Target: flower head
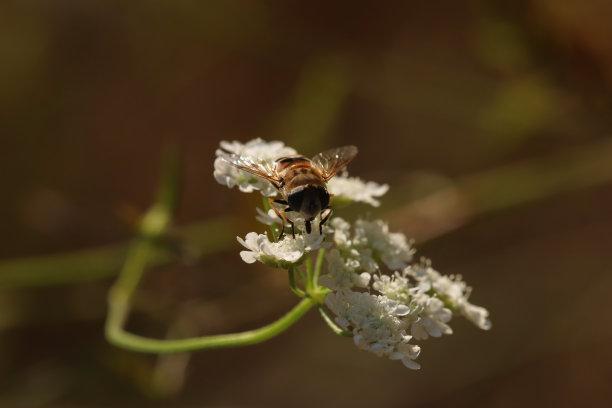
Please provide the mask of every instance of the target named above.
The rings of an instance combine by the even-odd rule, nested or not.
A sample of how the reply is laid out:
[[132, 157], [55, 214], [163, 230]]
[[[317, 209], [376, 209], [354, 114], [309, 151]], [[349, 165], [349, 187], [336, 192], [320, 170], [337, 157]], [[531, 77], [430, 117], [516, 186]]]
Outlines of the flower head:
[[[400, 359], [409, 368], [419, 368], [415, 360], [421, 348], [407, 341], [413, 339], [417, 341], [454, 333], [449, 324], [455, 311], [483, 329], [489, 328], [488, 311], [467, 301], [470, 290], [460, 277], [442, 275], [425, 262], [410, 264], [414, 255], [414, 251], [403, 234], [390, 232], [387, 224], [381, 221], [357, 220], [352, 228], [350, 223], [340, 218], [335, 218], [325, 232], [333, 239], [336, 248], [328, 253], [326, 273], [320, 277], [320, 283], [335, 291], [327, 297], [327, 306], [336, 316], [336, 321], [340, 327], [353, 333], [355, 344], [360, 348], [391, 359]], [[391, 274], [384, 273], [377, 262], [381, 262], [391, 269], [402, 269]]]
[[355, 240], [358, 244], [370, 246], [373, 251], [390, 270], [404, 269], [412, 259], [414, 252], [405, 235], [401, 233], [391, 233], [387, 224], [381, 220], [372, 221], [358, 220], [355, 224]]
[[236, 141], [230, 142], [222, 141], [220, 144], [221, 148], [216, 151], [216, 158], [214, 164], [214, 176], [217, 182], [230, 188], [237, 186], [240, 191], [248, 193], [258, 190], [265, 196], [273, 196], [277, 193], [275, 188], [267, 181], [244, 171], [237, 169], [222, 158], [229, 153], [255, 158], [260, 162], [265, 163], [271, 167], [276, 159], [283, 156], [294, 155], [298, 153], [292, 148], [279, 141], [266, 142], [258, 137], [244, 144]]
[[326, 304], [336, 316], [336, 322], [344, 329], [352, 332], [355, 345], [359, 348], [394, 360], [401, 360], [408, 368], [419, 369], [420, 365], [414, 361], [420, 353], [420, 347], [410, 343], [411, 337], [406, 332], [406, 320], [412, 311], [409, 307], [385, 296], [353, 291], [340, 291], [329, 295], [326, 300]]
[[415, 296], [414, 302], [419, 308], [419, 319], [411, 323], [411, 333], [416, 340], [426, 340], [429, 336], [436, 337], [440, 337], [444, 334], [449, 335], [453, 333], [452, 329], [447, 323], [452, 319], [452, 313], [450, 309], [446, 308], [443, 302], [436, 297], [429, 296], [421, 293]]
[[359, 261], [342, 257], [337, 249], [333, 249], [326, 255], [327, 265], [327, 273], [319, 278], [319, 283], [331, 289], [337, 290], [348, 289], [353, 287], [366, 288], [370, 281], [371, 275], [367, 272], [363, 272], [357, 273], [360, 266]]
[[375, 275], [372, 287], [379, 292], [390, 298], [410, 305], [418, 311], [418, 318], [411, 321], [411, 334], [417, 340], [422, 340], [426, 339], [430, 336], [435, 337], [439, 337], [443, 334], [452, 334], [452, 330], [448, 324], [452, 317], [452, 313], [450, 309], [446, 308], [444, 304], [440, 299], [427, 295], [428, 287], [412, 283], [408, 274], [405, 270], [403, 273], [397, 272], [392, 276], [386, 275]]
[[458, 312], [467, 319], [483, 330], [489, 330], [491, 327], [491, 323], [488, 317], [489, 313], [485, 308], [474, 305], [468, 301], [472, 289], [463, 281], [461, 276], [455, 275], [443, 275], [431, 267], [427, 261], [423, 263], [414, 265], [406, 269], [406, 273], [414, 277], [425, 288], [432, 291], [447, 304]]
[[391, 276], [383, 274], [374, 275], [373, 280], [372, 288], [391, 299], [399, 301], [405, 304], [409, 304], [411, 301], [417, 288], [413, 287], [406, 275], [395, 272], [395, 274]]
[[240, 252], [241, 258], [247, 263], [252, 263], [259, 261], [270, 266], [282, 268], [289, 268], [301, 262], [305, 254], [311, 252], [320, 248], [323, 241], [323, 235], [314, 234], [300, 235], [295, 238], [286, 236], [281, 241], [271, 242], [266, 234], [258, 234], [254, 232], [249, 232], [244, 239], [237, 237], [238, 242], [248, 249]]
[[377, 207], [381, 204], [376, 198], [385, 194], [388, 190], [389, 186], [385, 184], [380, 184], [370, 181], [366, 182], [356, 177], [337, 176], [328, 181], [328, 191], [336, 197], [346, 201], [361, 202]]
[[412, 259], [414, 251], [404, 234], [390, 232], [387, 224], [381, 220], [371, 221], [360, 219], [354, 223], [354, 233], [351, 233], [351, 225], [341, 218], [336, 217], [331, 222], [328, 230], [337, 246], [345, 257], [357, 259], [365, 271], [372, 272], [380, 269], [377, 260], [382, 261], [390, 270], [404, 269]]

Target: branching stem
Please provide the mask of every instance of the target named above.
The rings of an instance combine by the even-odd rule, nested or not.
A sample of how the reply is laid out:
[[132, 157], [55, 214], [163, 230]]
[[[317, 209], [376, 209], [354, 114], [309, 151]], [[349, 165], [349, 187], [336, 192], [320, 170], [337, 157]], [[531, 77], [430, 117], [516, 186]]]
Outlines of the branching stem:
[[176, 206], [178, 162], [173, 155], [165, 164], [161, 186], [156, 203], [143, 217], [140, 224], [140, 234], [131, 244], [118, 278], [108, 294], [108, 312], [105, 327], [105, 335], [109, 342], [117, 346], [139, 352], [162, 354], [175, 353], [214, 348], [237, 347], [255, 344], [265, 341], [285, 331], [295, 323], [317, 303], [313, 298], [305, 298], [292, 309], [276, 321], [257, 329], [236, 333], [188, 338], [175, 340], [148, 338], [127, 332], [124, 328], [128, 318], [133, 296], [151, 259], [155, 252], [155, 242], [166, 234], [171, 221], [173, 210]]

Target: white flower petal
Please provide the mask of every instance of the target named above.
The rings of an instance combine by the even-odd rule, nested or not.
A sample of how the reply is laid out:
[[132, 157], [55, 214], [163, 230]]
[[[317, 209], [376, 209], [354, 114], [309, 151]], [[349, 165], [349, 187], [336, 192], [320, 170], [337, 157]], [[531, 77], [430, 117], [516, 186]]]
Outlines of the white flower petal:
[[406, 305], [401, 304], [399, 305], [398, 305], [395, 311], [395, 315], [398, 316], [404, 316], [410, 313], [411, 311], [411, 309]]
[[279, 217], [273, 209], [269, 209], [267, 213], [260, 209], [261, 208], [256, 208], [257, 213], [256, 220], [260, 222], [265, 225], [272, 225], [276, 224], [280, 225], [282, 222], [281, 218]]
[[461, 308], [461, 312], [463, 316], [473, 323], [478, 327], [484, 330], [488, 330], [492, 327], [492, 323], [488, 318], [489, 314], [488, 310], [482, 307], [474, 305], [466, 301]]
[[248, 251], [240, 251], [240, 256], [244, 262], [248, 263], [246, 264], [251, 264], [256, 262], [257, 261], [257, 257], [256, 257], [254, 252]]
[[410, 369], [414, 370], [418, 370], [421, 368], [420, 364], [411, 359], [406, 357], [401, 360], [404, 365], [405, 366]]
[[418, 340], [424, 340], [428, 338], [429, 336], [423, 325], [419, 322], [412, 323], [411, 329], [411, 333], [414, 338]]

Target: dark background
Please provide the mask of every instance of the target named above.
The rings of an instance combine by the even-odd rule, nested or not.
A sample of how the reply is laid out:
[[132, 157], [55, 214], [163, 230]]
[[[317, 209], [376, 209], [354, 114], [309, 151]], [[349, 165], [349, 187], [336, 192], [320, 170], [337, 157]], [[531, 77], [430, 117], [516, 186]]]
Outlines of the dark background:
[[[612, 402], [611, 299], [612, 229], [612, 3], [602, 0], [324, 2], [320, 1], [6, 1], [0, 5], [0, 258], [0, 407], [270, 406], [609, 406]], [[183, 189], [176, 224], [197, 234], [198, 242], [180, 242], [196, 254], [212, 241], [221, 249], [208, 257], [189, 257], [149, 270], [135, 306], [129, 330], [150, 336], [173, 337], [249, 329], [273, 320], [294, 303], [283, 272], [241, 262], [234, 237], [261, 227], [253, 221], [258, 198], [223, 188], [212, 177], [213, 152], [221, 139], [247, 141], [255, 137], [281, 140], [309, 155], [336, 145], [356, 144], [362, 152], [351, 166], [351, 174], [392, 185], [380, 209], [356, 206], [338, 214], [350, 218], [361, 212], [389, 220], [392, 228], [415, 238], [420, 253], [431, 258], [441, 272], [462, 274], [474, 288], [473, 301], [490, 309], [494, 329], [485, 333], [456, 318], [453, 336], [424, 342], [419, 373], [355, 348], [350, 339], [333, 336], [314, 311], [283, 335], [259, 346], [159, 358], [118, 350], [104, 341], [105, 295], [124, 258], [116, 250], [134, 234], [134, 223], [154, 198], [162, 149], [172, 143], [183, 153]], [[217, 228], [208, 228], [201, 220], [215, 220]], [[88, 258], [78, 251], [94, 249]]]

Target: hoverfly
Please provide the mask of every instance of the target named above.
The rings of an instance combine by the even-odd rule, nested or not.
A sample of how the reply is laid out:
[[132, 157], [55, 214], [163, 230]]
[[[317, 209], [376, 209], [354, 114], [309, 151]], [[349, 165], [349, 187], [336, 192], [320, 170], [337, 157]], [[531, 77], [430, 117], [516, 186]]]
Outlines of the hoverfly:
[[[279, 217], [291, 225], [292, 234], [295, 239], [295, 229], [294, 222], [288, 220], [284, 213], [289, 212], [296, 212], [301, 214], [305, 220], [306, 233], [311, 233], [311, 223], [320, 213], [319, 232], [322, 233], [323, 224], [331, 217], [330, 194], [327, 190], [326, 183], [353, 160], [358, 152], [357, 146], [344, 146], [325, 151], [316, 155], [311, 159], [301, 155], [279, 157], [272, 163], [246, 156], [228, 153], [221, 157], [231, 165], [268, 181], [278, 190], [278, 197], [270, 198], [271, 206]], [[275, 203], [286, 207], [281, 211], [271, 203]], [[284, 236], [284, 223], [283, 221], [279, 240]]]

